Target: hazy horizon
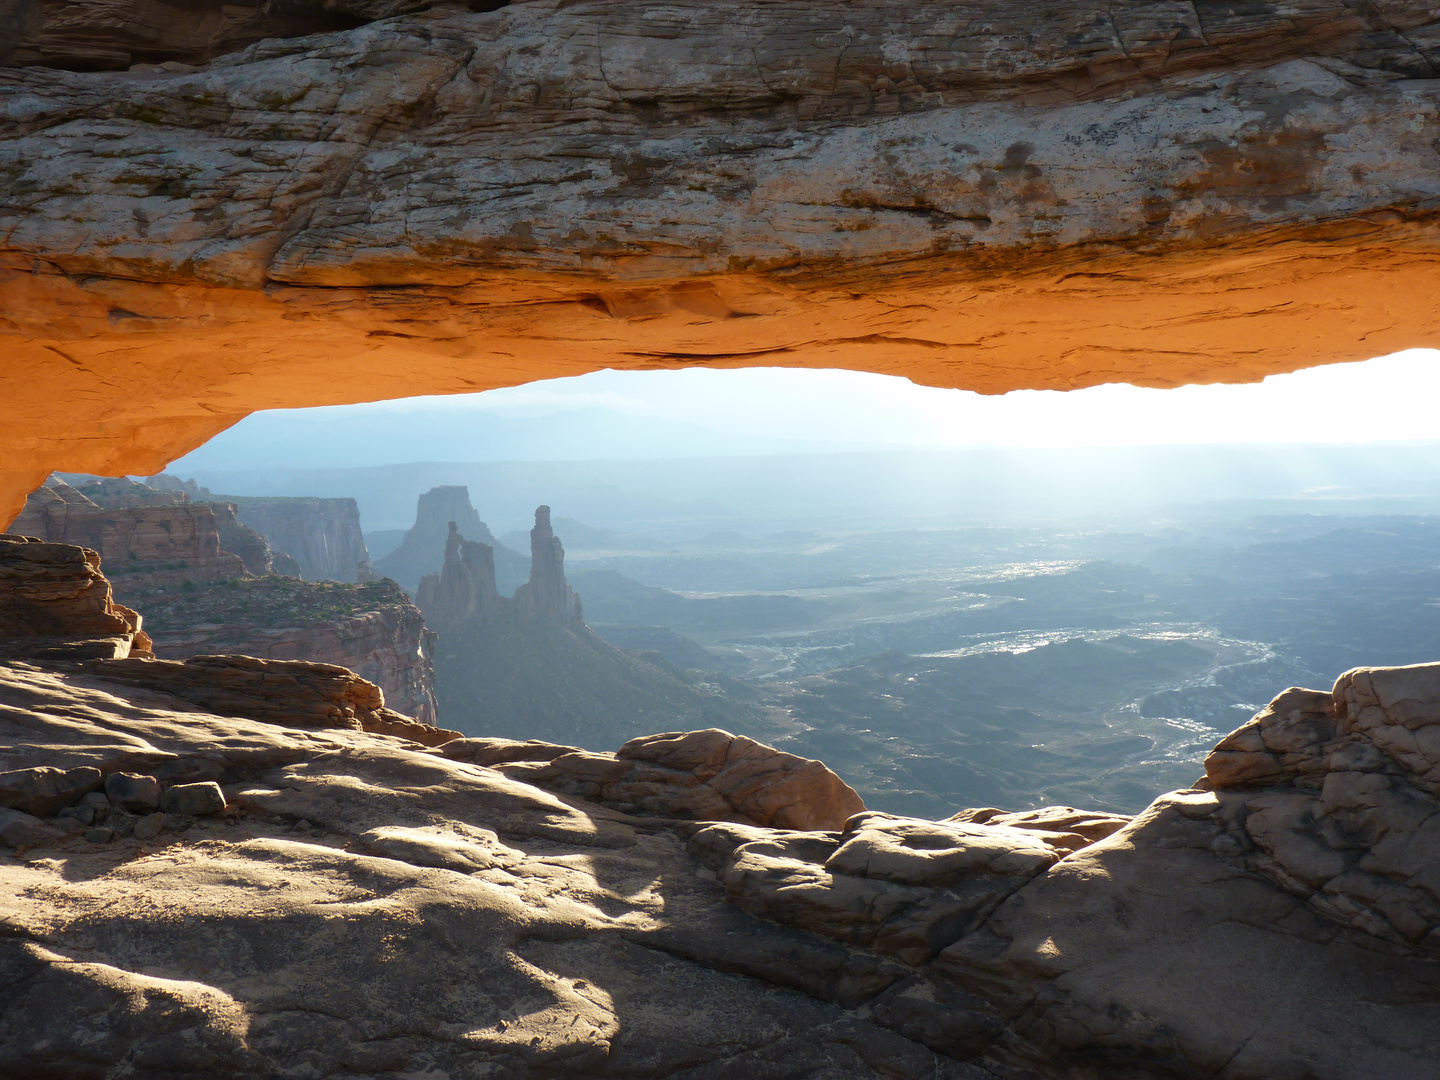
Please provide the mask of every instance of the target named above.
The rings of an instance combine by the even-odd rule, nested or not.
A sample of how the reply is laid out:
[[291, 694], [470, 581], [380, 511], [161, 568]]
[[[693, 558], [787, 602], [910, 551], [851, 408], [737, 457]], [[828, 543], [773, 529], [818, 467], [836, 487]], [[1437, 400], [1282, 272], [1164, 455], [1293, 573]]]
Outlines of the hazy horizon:
[[168, 467], [178, 473], [263, 468], [349, 468], [417, 462], [600, 461], [978, 448], [1077, 448], [1257, 444], [1363, 445], [1429, 441], [1439, 437], [1430, 404], [1440, 392], [1440, 351], [1412, 350], [1373, 360], [1311, 368], [1249, 384], [1219, 384], [1162, 390], [1112, 384], [1071, 391], [1019, 391], [997, 397], [919, 386], [906, 379], [851, 371], [766, 368], [598, 372], [469, 395], [409, 398], [353, 405], [261, 412], [248, 417]]

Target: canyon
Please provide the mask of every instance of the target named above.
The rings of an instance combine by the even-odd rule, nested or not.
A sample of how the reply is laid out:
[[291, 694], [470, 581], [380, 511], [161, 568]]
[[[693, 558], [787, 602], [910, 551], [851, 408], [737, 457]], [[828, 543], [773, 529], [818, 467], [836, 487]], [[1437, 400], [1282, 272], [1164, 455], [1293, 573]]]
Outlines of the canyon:
[[528, 579], [508, 598], [497, 589], [494, 546], [465, 538], [455, 521], [449, 522], [442, 567], [420, 581], [415, 600], [434, 633], [435, 693], [443, 721], [468, 735], [575, 742], [593, 748], [616, 744], [678, 722], [752, 729], [759, 721], [754, 692], [720, 676], [675, 668], [657, 654], [634, 652], [609, 643], [585, 625], [581, 601], [565, 579], [563, 546], [550, 525], [550, 507], [536, 509]]
[[[418, 609], [394, 582], [377, 581], [360, 584], [303, 580], [274, 573], [274, 561], [291, 559], [283, 552], [272, 552], [263, 535], [237, 520], [233, 502], [192, 502], [184, 491], [163, 491], [130, 480], [87, 480], [74, 487], [54, 477], [34, 492], [13, 528], [41, 540], [84, 545], [96, 553], [118, 601], [149, 613], [147, 644], [156, 657], [181, 659], [199, 654], [236, 654], [267, 659], [320, 661], [352, 669], [382, 688], [391, 706], [428, 724], [437, 720], [431, 639]], [[311, 503], [347, 503], [355, 527], [341, 535], [360, 534], [353, 500], [296, 500], [282, 500], [281, 514], [261, 521], [273, 525], [277, 516], [307, 554], [330, 551], [331, 521]]]
[[1232, 6], [1077, 5], [1036, 20], [1024, 4], [970, 8], [894, 3], [676, 3], [662, 17], [596, 3], [529, 0], [486, 11], [355, 6], [355, 28], [248, 44], [249, 10], [202, 3], [172, 33], [144, 31], [162, 62], [109, 71], [130, 54], [121, 37], [103, 64], [93, 50], [131, 5], [22, 5], [16, 47], [0, 72], [0, 307], [7, 350], [1, 518], [54, 469], [149, 474], [253, 410], [477, 390], [605, 367], [768, 364], [860, 368], [977, 391], [1237, 380], [1436, 342], [1436, 23], [1429, 5], [1398, 0], [1374, 7], [1323, 0]]
[[353, 499], [240, 497], [219, 497], [234, 506], [237, 519], [264, 537], [275, 550], [282, 551], [295, 562], [296, 575], [310, 581], [356, 582], [362, 565], [368, 565], [370, 558], [361, 530], [359, 511]]
[[[1427, 1078], [1440, 1045], [1440, 901], [1433, 882], [1440, 804], [1440, 665], [1347, 671], [1330, 691], [1288, 689], [1215, 748], [1200, 779], [1131, 817], [1055, 807], [1017, 814], [979, 806], [938, 821], [873, 812], [825, 766], [714, 729], [641, 738], [603, 755], [545, 742], [465, 738], [387, 712], [374, 686], [334, 666], [219, 657], [183, 662], [52, 655], [0, 663], [0, 960], [8, 974], [0, 1027], [0, 1068], [64, 1073], [79, 1066], [117, 1076], [179, 1071], [248, 1079], [301, 1068], [318, 1077], [445, 1071], [450, 1075], [899, 1077], [953, 1080], [1174, 1076]], [[82, 548], [0, 539], [0, 564], [49, 636], [90, 635], [104, 603], [74, 604], [49, 567], [73, 566], [98, 602], [105, 583]]]
[[[1232, 381], [1439, 342], [1440, 20], [1415, 0], [1032, 6], [718, 0], [634, 7], [554, 0], [462, 5], [411, 0], [168, 7], [143, 0], [14, 0], [0, 8], [0, 398], [0, 605], [0, 1074], [129, 1077], [446, 1076], [1013, 1080], [1429, 1080], [1440, 1046], [1440, 664], [1354, 667], [1320, 690], [1271, 685], [1268, 704], [1216, 742], [1201, 775], [1129, 815], [1060, 804], [1019, 811], [979, 803], [942, 816], [879, 811], [825, 763], [739, 731], [764, 704], [717, 691], [723, 681], [610, 647], [586, 627], [544, 507], [526, 558], [497, 544], [457, 492], [432, 493], [394, 562], [421, 605], [369, 571], [357, 522], [330, 534], [302, 580], [275, 575], [277, 552], [244, 514], [185, 490], [45, 482], [54, 472], [149, 475], [253, 411], [479, 390], [599, 369], [760, 365], [857, 368], [978, 391]], [[797, 724], [841, 699], [941, 701], [968, 696], [973, 662], [909, 668], [873, 654], [785, 704]], [[430, 654], [421, 609], [463, 679], [435, 690], [473, 711], [442, 728], [422, 688]], [[279, 655], [187, 655], [191, 649], [295, 652], [305, 639], [389, 674]], [[1342, 605], [1312, 588], [1301, 600], [1331, 622]], [[983, 700], [966, 738], [996, 730]], [[511, 553], [517, 590], [500, 594]]]

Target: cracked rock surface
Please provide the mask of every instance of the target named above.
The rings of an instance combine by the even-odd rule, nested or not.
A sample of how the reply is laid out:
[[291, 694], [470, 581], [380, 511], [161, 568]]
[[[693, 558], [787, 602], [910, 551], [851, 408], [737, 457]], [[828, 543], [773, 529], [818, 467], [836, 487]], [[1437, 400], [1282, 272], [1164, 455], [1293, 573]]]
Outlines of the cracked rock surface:
[[[860, 811], [836, 828], [786, 829], [647, 809], [646, 817], [543, 789], [472, 761], [495, 755], [502, 770], [556, 747], [465, 740], [452, 751], [347, 727], [291, 726], [277, 709], [259, 718], [219, 715], [93, 662], [0, 665], [0, 777], [39, 817], [9, 809], [0, 855], [0, 1072], [35, 1067], [122, 1079], [171, 1072], [210, 1077], [405, 1075], [580, 1077], [1037, 1077], [1429, 1078], [1440, 1046], [1436, 814], [1423, 732], [1440, 720], [1440, 666], [1348, 672], [1333, 694], [1291, 690], [1223, 744], [1198, 788], [1164, 795], [1134, 820], [1058, 807], [1012, 815], [980, 808], [939, 823]], [[168, 792], [215, 780], [227, 804], [222, 813], [133, 815], [94, 787], [123, 773]], [[702, 759], [721, 733], [652, 739], [649, 753]]]

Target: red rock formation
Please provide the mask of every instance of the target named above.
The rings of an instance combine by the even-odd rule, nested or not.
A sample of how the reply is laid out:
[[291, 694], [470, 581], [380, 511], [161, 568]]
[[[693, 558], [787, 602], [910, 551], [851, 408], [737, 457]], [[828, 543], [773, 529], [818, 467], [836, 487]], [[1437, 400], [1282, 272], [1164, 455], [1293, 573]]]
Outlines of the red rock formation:
[[237, 655], [194, 656], [184, 661], [118, 659], [87, 661], [83, 670], [105, 680], [150, 689], [187, 701], [219, 715], [244, 717], [288, 727], [353, 730], [401, 736], [434, 747], [459, 737], [458, 733], [423, 724], [387, 708], [382, 690], [342, 666], [307, 662], [271, 660]]
[[415, 600], [435, 630], [457, 627], [467, 621], [498, 613], [503, 603], [496, 586], [493, 548], [489, 545], [465, 539], [451, 520], [445, 549], [444, 564], [439, 573], [426, 575], [419, 584]]
[[478, 543], [490, 549], [493, 584], [507, 583], [505, 593], [509, 593], [530, 573], [525, 558], [497, 541], [470, 501], [468, 489], [461, 485], [443, 485], [431, 489], [418, 497], [415, 522], [396, 549], [377, 561], [374, 571], [393, 578], [407, 588], [417, 588], [423, 577], [440, 571], [447, 556], [452, 530], [456, 530], [471, 543]]
[[293, 559], [301, 576], [306, 580], [356, 582], [360, 563], [370, 561], [361, 529], [358, 507], [354, 499], [305, 497], [233, 497], [228, 500], [234, 507], [239, 522], [262, 535], [273, 551]]
[[[450, 5], [331, 35], [256, 46], [198, 70], [70, 73], [19, 67], [0, 73], [13, 106], [2, 128], [11, 196], [0, 210], [0, 306], [8, 354], [0, 385], [10, 421], [0, 433], [0, 520], [52, 469], [148, 473], [254, 410], [474, 390], [607, 367], [756, 363], [868, 369], [988, 392], [1126, 381], [1159, 386], [1234, 379], [1438, 342], [1434, 144], [1440, 128], [1431, 6], [1400, 0], [1376, 9], [1321, 0], [1236, 7], [1075, 4], [1041, 13], [1012, 0], [971, 9], [946, 3], [686, 0], [664, 9], [538, 0], [479, 14]], [[111, 55], [128, 52], [126, 18], [150, 22], [127, 2], [83, 0], [62, 9], [81, 40], [112, 11]]]
[[30, 495], [24, 512], [15, 520], [15, 531], [53, 543], [82, 545], [99, 553], [108, 575], [125, 594], [148, 588], [232, 579], [247, 573], [243, 559], [222, 549], [216, 512], [209, 504], [189, 504], [184, 495], [158, 491], [118, 479], [95, 485], [95, 493], [116, 505], [99, 505], [74, 488], [52, 479]]
[[613, 754], [593, 753], [542, 744], [511, 743], [497, 748], [492, 740], [464, 740], [445, 755], [460, 760], [482, 760], [514, 777], [563, 794], [578, 796], [632, 813], [715, 821], [733, 821], [757, 826], [799, 830], [837, 830], [866, 807], [856, 792], [821, 762], [802, 758], [718, 729], [647, 736], [631, 740]]
[[0, 536], [0, 647], [8, 656], [119, 657], [150, 655], [150, 640], [141, 628], [143, 620], [135, 611], [113, 602], [111, 585], [100, 570], [101, 559], [94, 551], [70, 545], [53, 544], [13, 535]]
[[420, 611], [392, 580], [353, 585], [272, 577], [209, 584], [200, 588], [151, 590], [132, 594], [133, 605], [146, 613], [156, 655], [177, 660], [198, 654], [239, 654], [267, 659], [309, 661], [343, 666], [382, 688], [389, 707], [430, 725], [437, 721], [432, 659], [433, 635], [427, 629]]
[[564, 579], [562, 547], [549, 528], [548, 508], [541, 507], [532, 539], [531, 581], [520, 586], [514, 598], [501, 596], [495, 586], [491, 546], [467, 541], [452, 522], [443, 569], [423, 579], [416, 595], [426, 621], [437, 633], [435, 645], [436, 694], [442, 718], [468, 734], [571, 741], [586, 745], [615, 745], [653, 727], [694, 719], [740, 727], [755, 719], [748, 705], [716, 692], [712, 685], [693, 686], [688, 675], [651, 658], [610, 645], [582, 622], [580, 601]]
[[[393, 707], [428, 724], [437, 720], [430, 638], [419, 610], [394, 582], [372, 582], [363, 588], [272, 578], [272, 556], [263, 536], [234, 519], [232, 503], [189, 503], [187, 492], [160, 491], [125, 480], [107, 480], [74, 487], [53, 479], [33, 494], [19, 523], [47, 538], [78, 536], [99, 545], [105, 573], [119, 599], [150, 615], [156, 655], [178, 659], [201, 653], [235, 653], [269, 659], [311, 661], [345, 666], [382, 687]], [[82, 493], [82, 489], [108, 503], [98, 507]], [[240, 551], [220, 550], [222, 538]]]
[[283, 553], [278, 556], [281, 566], [277, 567], [277, 557], [264, 536], [238, 520], [234, 503], [209, 502], [215, 517], [221, 547], [226, 551], [240, 557], [247, 573], [258, 576], [279, 573], [289, 576], [298, 576], [298, 566], [293, 559]]

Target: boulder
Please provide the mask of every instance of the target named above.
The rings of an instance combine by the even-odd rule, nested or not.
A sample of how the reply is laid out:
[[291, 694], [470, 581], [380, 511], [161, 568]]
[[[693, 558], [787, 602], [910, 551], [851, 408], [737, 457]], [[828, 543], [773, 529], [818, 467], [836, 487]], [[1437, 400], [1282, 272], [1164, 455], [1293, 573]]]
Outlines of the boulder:
[[579, 754], [584, 752], [579, 747], [557, 745], [536, 740], [523, 741], [497, 738], [462, 737], [445, 743], [439, 749], [445, 758], [485, 766], [489, 766], [519, 761], [534, 762], [548, 762], [568, 754]]
[[579, 752], [562, 754], [542, 764], [518, 760], [496, 764], [508, 774], [543, 787], [637, 813], [697, 820], [730, 820], [759, 826], [803, 830], [837, 829], [865, 806], [854, 790], [820, 762], [801, 758], [718, 729], [648, 736], [628, 741], [614, 754]]
[[102, 775], [99, 769], [83, 766], [65, 770], [43, 766], [0, 773], [0, 807], [6, 807], [43, 817], [52, 816], [63, 808], [71, 806], [101, 786]]
[[225, 796], [219, 784], [211, 781], [196, 783], [175, 785], [165, 790], [159, 804], [163, 811], [192, 816], [204, 816], [223, 812], [226, 807]]
[[1440, 794], [1440, 663], [1400, 667], [1355, 669], [1340, 676], [1332, 693], [1336, 714], [1342, 718], [1340, 733], [1358, 735], [1402, 769], [1407, 780], [1434, 794]]
[[985, 918], [1003, 900], [1067, 853], [1044, 842], [1047, 834], [996, 825], [924, 821], [868, 811], [852, 817], [838, 834], [751, 830], [735, 825], [714, 825], [693, 834], [689, 849], [719, 868], [727, 897], [749, 912], [856, 946], [873, 949], [921, 966]]
[[1077, 850], [1119, 831], [1132, 821], [1132, 816], [1095, 811], [1089, 811], [1066, 806], [1049, 806], [1021, 812], [1005, 812], [995, 808], [976, 808], [959, 811], [946, 821], [998, 825], [1044, 833], [1044, 842], [1053, 848], [1067, 852]]
[[61, 840], [64, 834], [38, 818], [17, 810], [0, 808], [0, 843], [16, 848], [46, 845]]
[[160, 783], [152, 776], [131, 773], [115, 772], [105, 778], [105, 794], [114, 805], [129, 811], [152, 810], [159, 806], [162, 792]]

